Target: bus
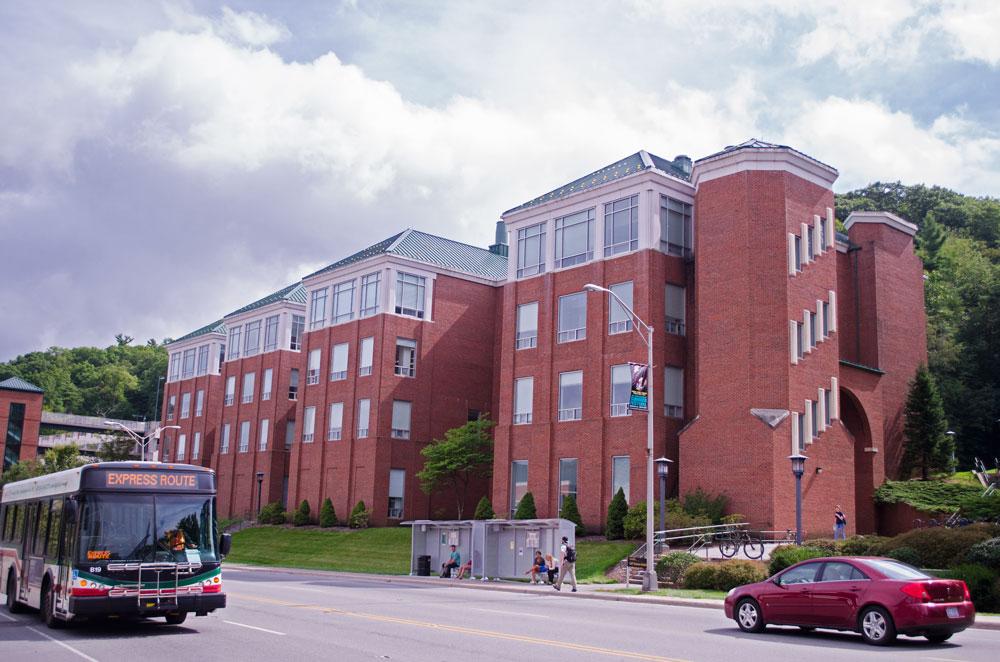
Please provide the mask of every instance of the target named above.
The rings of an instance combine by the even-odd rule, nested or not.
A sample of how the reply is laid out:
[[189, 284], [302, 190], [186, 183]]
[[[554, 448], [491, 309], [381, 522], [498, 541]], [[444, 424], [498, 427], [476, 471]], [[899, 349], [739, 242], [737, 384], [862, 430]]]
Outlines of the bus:
[[7, 610], [14, 613], [35, 607], [48, 627], [59, 628], [69, 622], [108, 616], [164, 617], [169, 624], [182, 624], [190, 611], [201, 617], [227, 604], [222, 588], [221, 561], [231, 546], [230, 535], [217, 536], [215, 472], [198, 466], [147, 462], [106, 462], [87, 465], [5, 485], [0, 496], [0, 581], [5, 589]]

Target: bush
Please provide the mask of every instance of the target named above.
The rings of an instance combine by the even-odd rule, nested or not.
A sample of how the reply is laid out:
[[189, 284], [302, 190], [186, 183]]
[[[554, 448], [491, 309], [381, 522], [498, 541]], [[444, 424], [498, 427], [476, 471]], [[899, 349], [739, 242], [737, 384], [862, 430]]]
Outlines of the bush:
[[718, 570], [718, 564], [707, 562], [698, 562], [688, 567], [683, 573], [681, 579], [681, 583], [684, 588], [693, 589], [714, 590], [717, 584]]
[[775, 575], [782, 570], [801, 561], [830, 555], [825, 550], [804, 546], [786, 545], [777, 547], [770, 553], [770, 561], [768, 571], [771, 576]]
[[885, 554], [885, 546], [891, 538], [873, 535], [867, 536], [854, 536], [840, 542], [840, 552], [842, 555], [855, 556], [881, 556]]
[[582, 523], [582, 518], [578, 509], [575, 497], [572, 495], [567, 495], [563, 498], [563, 502], [559, 517], [574, 522], [576, 526], [575, 531], [575, 536], [582, 536], [586, 533]]
[[489, 499], [485, 496], [483, 496], [478, 503], [474, 512], [473, 519], [478, 520], [484, 520], [495, 519], [496, 516]]
[[662, 557], [658, 560], [655, 567], [658, 579], [671, 583], [678, 583], [687, 568], [701, 561], [698, 556], [687, 552], [670, 552]]
[[614, 540], [624, 538], [624, 519], [628, 512], [628, 505], [622, 488], [619, 488], [608, 507], [606, 525], [606, 536], [608, 540]]
[[727, 591], [737, 586], [764, 581], [768, 576], [763, 563], [746, 560], [729, 560], [720, 563], [717, 572], [715, 589]]
[[284, 508], [280, 502], [274, 502], [266, 505], [262, 508], [257, 520], [263, 524], [281, 525], [286, 523], [286, 515]]
[[303, 500], [294, 514], [293, 519], [293, 524], [296, 526], [304, 526], [310, 524], [310, 507], [307, 500]]
[[829, 556], [835, 556], [844, 554], [841, 550], [842, 546], [841, 541], [830, 539], [820, 538], [822, 539], [810, 539], [805, 541], [804, 545], [816, 549], [821, 549]]
[[319, 518], [319, 526], [326, 528], [336, 526], [337, 522], [337, 519], [334, 507], [330, 498], [328, 496], [324, 501], [321, 507]]
[[963, 516], [974, 520], [978, 519], [995, 520], [1000, 516], [1000, 492], [995, 492], [986, 498], [980, 494], [967, 494], [960, 497], [958, 501], [959, 507]]
[[352, 510], [350, 514], [348, 524], [351, 529], [363, 529], [368, 528], [370, 519], [370, 512], [366, 507], [364, 501], [359, 501]]
[[966, 557], [968, 563], [981, 565], [995, 570], [1000, 571], [1000, 537], [996, 537], [977, 543], [971, 547]]
[[683, 499], [683, 511], [693, 517], [700, 517], [707, 518], [711, 524], [720, 524], [728, 502], [728, 497], [724, 495], [711, 496], [699, 487], [695, 490], [685, 495]]
[[919, 567], [921, 558], [919, 553], [911, 547], [899, 547], [887, 553], [887, 556], [898, 561], [917, 567]]
[[524, 495], [519, 502], [515, 511], [513, 519], [519, 520], [532, 519], [536, 519], [537, 517], [535, 502], [532, 492], [528, 491]]
[[981, 565], [963, 564], [942, 574], [943, 578], [963, 580], [967, 585], [977, 611], [994, 611], [1000, 608], [1000, 590], [998, 590], [998, 576], [996, 572]]
[[746, 522], [747, 520], [746, 516], [742, 514], [736, 513], [726, 515], [721, 518], [720, 524], [737, 524]]
[[[646, 533], [646, 501], [639, 501], [629, 508], [623, 520], [623, 534], [626, 539], [634, 540], [643, 538]], [[654, 523], [658, 520], [659, 509], [658, 504], [654, 504]]]
[[884, 504], [905, 503], [922, 512], [952, 513], [959, 508], [964, 497], [981, 495], [982, 489], [976, 485], [932, 480], [907, 480], [903, 481], [886, 481], [874, 493], [875, 502]]
[[949, 568], [963, 562], [973, 545], [998, 535], [997, 526], [986, 524], [974, 524], [965, 527], [951, 528], [938, 527], [913, 530], [893, 538], [884, 545], [884, 553], [888, 554], [899, 547], [910, 547], [918, 552], [920, 561], [919, 566], [925, 568]]

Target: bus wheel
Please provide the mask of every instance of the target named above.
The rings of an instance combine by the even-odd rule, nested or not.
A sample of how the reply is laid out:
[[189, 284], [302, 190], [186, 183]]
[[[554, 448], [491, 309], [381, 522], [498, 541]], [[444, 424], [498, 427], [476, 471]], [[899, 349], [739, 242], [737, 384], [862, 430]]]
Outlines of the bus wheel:
[[8, 576], [6, 587], [6, 604], [7, 608], [10, 613], [21, 613], [25, 611], [25, 606], [18, 602], [16, 596], [16, 583], [13, 571]]
[[187, 616], [187, 612], [175, 612], [166, 614], [165, 619], [167, 624], [174, 625], [179, 625], [185, 622]]
[[43, 594], [41, 604], [41, 614], [46, 626], [52, 629], [60, 629], [65, 626], [65, 622], [58, 618], [55, 614], [54, 596], [50, 586], [46, 585]]

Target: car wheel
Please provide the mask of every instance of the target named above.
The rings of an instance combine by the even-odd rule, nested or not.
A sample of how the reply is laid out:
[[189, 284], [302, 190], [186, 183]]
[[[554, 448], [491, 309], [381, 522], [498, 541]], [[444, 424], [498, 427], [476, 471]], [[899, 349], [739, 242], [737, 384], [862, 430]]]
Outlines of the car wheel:
[[176, 612], [174, 613], [168, 613], [165, 617], [166, 623], [172, 625], [179, 625], [185, 622], [187, 616], [187, 612]]
[[926, 635], [927, 640], [931, 643], [935, 644], [939, 644], [944, 642], [951, 638], [953, 633], [949, 633], [945, 634], [936, 634]]
[[735, 618], [740, 629], [745, 632], [754, 633], [759, 633], [764, 630], [765, 624], [758, 603], [752, 599], [747, 598], [742, 600], [736, 605], [735, 614]]
[[41, 615], [44, 622], [49, 629], [60, 629], [65, 626], [65, 622], [55, 616], [55, 610], [53, 593], [50, 586], [46, 586], [45, 590], [42, 597], [41, 606]]
[[12, 571], [8, 576], [6, 587], [6, 604], [7, 608], [10, 613], [21, 613], [25, 611], [25, 606], [20, 603], [16, 597], [16, 580]]
[[896, 639], [896, 630], [891, 617], [886, 610], [880, 607], [869, 607], [862, 611], [859, 620], [861, 634], [866, 643], [874, 645], [888, 645]]

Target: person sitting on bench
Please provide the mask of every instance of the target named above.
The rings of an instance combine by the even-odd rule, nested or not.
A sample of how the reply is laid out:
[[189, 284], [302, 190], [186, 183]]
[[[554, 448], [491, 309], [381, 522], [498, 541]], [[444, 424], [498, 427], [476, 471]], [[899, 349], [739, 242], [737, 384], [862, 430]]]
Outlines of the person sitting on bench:
[[448, 561], [442, 565], [442, 569], [441, 578], [448, 578], [452, 569], [461, 567], [461, 557], [457, 549], [456, 545], [451, 545], [450, 548], [451, 552]]

